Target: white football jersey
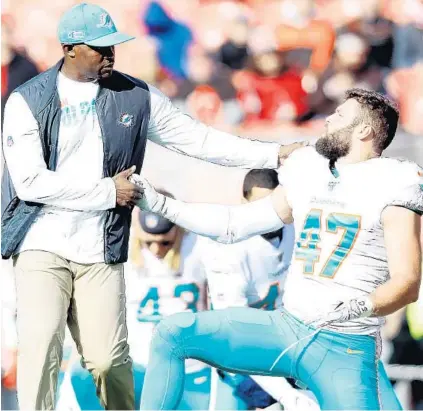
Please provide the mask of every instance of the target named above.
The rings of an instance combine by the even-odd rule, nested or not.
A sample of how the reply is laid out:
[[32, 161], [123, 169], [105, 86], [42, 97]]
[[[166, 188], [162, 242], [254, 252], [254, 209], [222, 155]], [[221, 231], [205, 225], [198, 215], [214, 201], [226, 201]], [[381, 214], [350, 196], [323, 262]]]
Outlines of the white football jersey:
[[214, 309], [238, 306], [248, 306], [271, 310], [281, 307], [282, 301], [282, 295], [285, 278], [291, 261], [295, 237], [293, 225], [286, 225], [283, 229], [282, 241], [277, 237], [268, 241], [261, 236], [255, 236], [239, 243], [227, 245], [218, 243], [206, 238], [200, 239], [205, 242], [204, 267], [207, 277], [211, 301]]
[[[391, 205], [398, 205], [422, 213], [423, 207], [422, 170], [414, 163], [391, 158], [376, 158], [354, 164], [340, 165], [337, 171], [332, 172], [329, 167], [329, 161], [315, 151], [314, 147], [306, 147], [293, 153], [282, 168], [279, 176], [281, 184], [285, 187], [288, 201], [293, 210], [296, 239], [294, 254], [284, 296], [284, 306], [294, 315], [303, 320], [315, 317], [317, 312], [326, 312], [337, 302], [369, 294], [390, 278], [388, 267], [381, 216], [384, 209]], [[329, 327], [339, 331], [363, 334], [370, 334], [377, 330], [384, 319], [371, 317], [338, 324]]]
[[[176, 273], [164, 261], [159, 259], [146, 249], [142, 250], [145, 263], [144, 268], [138, 269], [129, 262], [125, 265], [125, 273], [127, 308], [128, 341], [130, 346], [130, 353], [135, 363], [147, 365], [149, 354], [149, 348], [154, 328], [163, 317], [179, 312], [189, 311], [194, 312], [206, 309], [207, 298], [206, 281], [201, 262], [201, 248], [195, 234], [187, 233], [182, 240], [180, 270]], [[190, 371], [206, 366], [194, 360], [188, 360], [187, 365]]]

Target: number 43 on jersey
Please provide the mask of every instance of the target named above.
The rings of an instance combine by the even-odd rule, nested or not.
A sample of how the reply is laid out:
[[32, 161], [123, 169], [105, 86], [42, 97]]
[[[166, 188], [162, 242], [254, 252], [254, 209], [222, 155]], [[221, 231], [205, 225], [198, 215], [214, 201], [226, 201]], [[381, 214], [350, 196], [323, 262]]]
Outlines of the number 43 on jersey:
[[343, 231], [342, 237], [336, 246], [320, 271], [319, 276], [327, 278], [334, 278], [339, 268], [353, 247], [361, 226], [361, 216], [339, 213], [330, 213], [327, 217], [326, 221], [322, 224], [322, 218], [323, 210], [319, 209], [311, 209], [305, 220], [304, 226], [297, 242], [297, 246], [295, 256], [296, 260], [304, 260], [303, 272], [307, 275], [315, 275], [315, 264], [320, 261], [322, 240], [322, 235], [333, 234], [338, 234], [339, 230]]

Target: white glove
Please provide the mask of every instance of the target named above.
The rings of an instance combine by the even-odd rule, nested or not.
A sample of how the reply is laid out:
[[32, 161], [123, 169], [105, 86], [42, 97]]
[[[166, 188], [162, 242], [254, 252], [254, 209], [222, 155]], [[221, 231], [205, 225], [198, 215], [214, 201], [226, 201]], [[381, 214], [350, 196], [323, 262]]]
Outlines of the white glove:
[[158, 193], [152, 186], [145, 178], [141, 176], [136, 174], [132, 174], [129, 178], [130, 182], [141, 187], [144, 192], [142, 198], [137, 202], [137, 206], [143, 210], [158, 213], [162, 210], [166, 197], [163, 195]]
[[371, 316], [373, 312], [373, 305], [369, 297], [361, 297], [345, 302], [339, 302], [333, 306], [333, 309], [322, 315], [317, 315], [316, 317], [305, 322], [306, 325], [310, 325], [319, 328], [326, 326], [334, 322], [345, 322], [360, 318], [363, 318]]
[[284, 397], [280, 399], [280, 404], [281, 402], [285, 410], [292, 411], [299, 410], [321, 411], [316, 398], [311, 391], [306, 390], [294, 389], [294, 388], [289, 391], [288, 395], [284, 395]]

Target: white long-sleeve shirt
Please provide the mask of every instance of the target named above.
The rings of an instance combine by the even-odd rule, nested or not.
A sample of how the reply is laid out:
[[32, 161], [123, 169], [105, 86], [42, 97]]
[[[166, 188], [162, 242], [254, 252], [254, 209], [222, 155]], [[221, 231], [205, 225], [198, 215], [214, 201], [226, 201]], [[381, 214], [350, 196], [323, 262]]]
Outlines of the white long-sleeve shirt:
[[[94, 102], [98, 92], [98, 84], [72, 81], [59, 72], [57, 85], [62, 107], [62, 114], [59, 135], [57, 168], [54, 172], [47, 169], [43, 156], [38, 124], [23, 97], [18, 93], [12, 93], [5, 107], [3, 138], [4, 156], [17, 194], [22, 200], [42, 203], [46, 205], [30, 229], [18, 251], [33, 249], [53, 252], [70, 260], [81, 263], [104, 262], [104, 243], [103, 238], [105, 210], [115, 207], [116, 201], [115, 187], [111, 178], [102, 178], [103, 143]], [[204, 125], [196, 121], [173, 106], [169, 99], [154, 87], [149, 86], [151, 97], [151, 112], [147, 136], [152, 141], [174, 151], [222, 165], [249, 168], [277, 168], [279, 144], [258, 142], [239, 138]]]

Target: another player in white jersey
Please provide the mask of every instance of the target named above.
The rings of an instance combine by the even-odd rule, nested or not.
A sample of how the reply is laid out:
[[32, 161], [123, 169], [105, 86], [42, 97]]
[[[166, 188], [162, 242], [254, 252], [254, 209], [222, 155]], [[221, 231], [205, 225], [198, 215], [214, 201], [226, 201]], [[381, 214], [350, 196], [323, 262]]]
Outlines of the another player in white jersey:
[[[252, 237], [239, 243], [226, 245], [204, 238], [206, 246], [203, 260], [213, 309], [222, 309], [230, 307], [251, 307], [267, 310], [273, 310], [282, 308], [282, 299], [287, 272], [291, 262], [294, 247], [295, 235], [293, 224], [289, 224], [273, 232]], [[213, 369], [210, 405], [209, 410], [230, 410], [263, 409], [277, 402], [286, 409], [294, 410], [319, 409], [317, 403], [311, 399], [312, 393], [296, 389], [283, 377], [251, 376], [230, 373]], [[242, 202], [253, 202], [270, 195], [278, 185], [278, 176], [276, 170], [265, 170], [253, 169], [248, 172], [243, 180]]]
[[[154, 213], [145, 212], [139, 213], [135, 209], [131, 235], [129, 260], [125, 267], [126, 301], [128, 336], [131, 357], [133, 361], [135, 386], [135, 403], [138, 408], [149, 355], [149, 349], [155, 326], [165, 317], [178, 312], [196, 312], [207, 308], [207, 295], [205, 275], [201, 261], [201, 247], [195, 234], [186, 232], [168, 220]], [[58, 403], [61, 409], [76, 409], [70, 406], [76, 399], [81, 409], [97, 410], [102, 409], [96, 396], [91, 376], [77, 362], [73, 361], [69, 374], [64, 376]], [[209, 404], [210, 382], [210, 366], [190, 358], [186, 363], [185, 391], [178, 409], [207, 409]]]
[[[207, 286], [201, 258], [202, 254], [201, 247], [195, 234], [187, 232], [157, 214], [142, 212], [139, 217], [139, 224], [134, 224], [134, 228], [129, 261], [126, 267], [125, 278], [127, 290], [127, 309], [128, 339], [134, 364], [136, 403], [138, 407], [149, 355], [149, 349], [155, 327], [162, 319], [174, 313], [204, 311], [207, 307]], [[210, 381], [210, 367], [199, 361], [188, 359], [185, 364], [185, 387], [179, 409], [207, 409], [209, 403]]]
[[399, 113], [389, 100], [379, 93], [353, 88], [346, 93], [346, 99], [326, 121], [326, 132], [313, 147], [299, 149], [286, 160], [281, 172], [281, 185], [268, 198], [245, 205], [228, 207], [208, 204], [188, 204], [158, 195], [145, 179], [138, 178], [146, 191], [138, 206], [160, 213], [185, 228], [224, 242], [236, 242], [255, 235], [275, 230], [295, 220], [296, 238], [295, 257], [289, 273], [284, 300], [285, 310], [269, 312], [247, 308], [235, 308], [195, 314], [188, 313], [171, 316], [161, 322], [154, 339], [141, 402], [141, 409], [171, 409], [178, 405], [183, 381], [184, 359], [194, 357], [228, 371], [292, 377], [309, 387], [316, 396], [322, 409], [380, 409], [393, 391], [385, 374], [378, 372], [380, 346], [379, 329], [385, 316], [417, 300], [421, 277], [421, 257], [420, 234], [423, 205], [422, 169], [414, 163], [381, 157], [395, 135]]
[[[293, 224], [288, 224], [275, 231], [260, 235], [254, 236], [244, 241], [234, 244], [222, 244], [205, 238], [201, 240], [209, 247], [203, 258], [213, 309], [221, 309], [230, 306], [248, 306], [270, 310], [279, 309], [282, 305], [282, 296], [287, 272], [291, 262], [294, 247], [295, 237]], [[278, 185], [278, 176], [276, 170], [268, 170], [252, 169], [246, 175], [243, 182], [243, 203], [250, 203], [269, 196]]]

